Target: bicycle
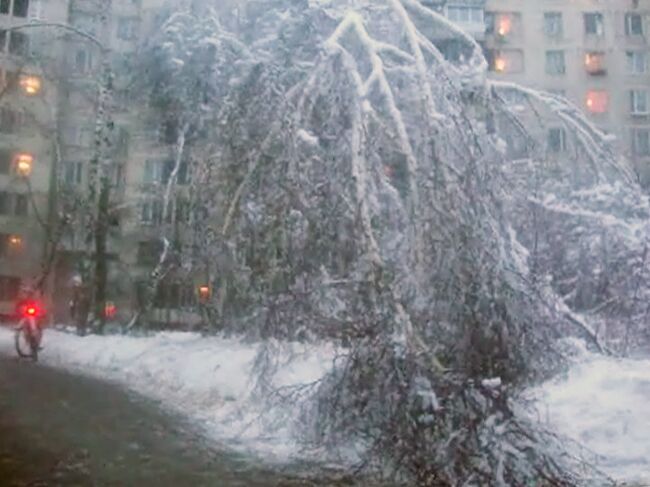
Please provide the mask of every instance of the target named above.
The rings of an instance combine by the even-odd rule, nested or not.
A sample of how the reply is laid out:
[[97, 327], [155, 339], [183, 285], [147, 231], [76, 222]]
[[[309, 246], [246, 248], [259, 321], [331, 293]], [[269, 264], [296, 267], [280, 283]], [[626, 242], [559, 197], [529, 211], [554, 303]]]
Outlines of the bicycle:
[[43, 333], [39, 321], [45, 314], [38, 304], [34, 302], [24, 305], [20, 311], [21, 318], [16, 326], [15, 335], [15, 346], [17, 354], [22, 358], [31, 358], [34, 362], [38, 361], [38, 353], [41, 348], [41, 344]]

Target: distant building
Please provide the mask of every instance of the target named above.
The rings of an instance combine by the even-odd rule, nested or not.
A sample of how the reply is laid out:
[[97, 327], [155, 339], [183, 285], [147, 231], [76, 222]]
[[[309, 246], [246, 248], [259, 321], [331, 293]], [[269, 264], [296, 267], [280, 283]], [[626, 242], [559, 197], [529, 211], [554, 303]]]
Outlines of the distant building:
[[[453, 21], [474, 35], [483, 44], [493, 78], [512, 81], [565, 96], [584, 111], [592, 122], [606, 132], [616, 136], [618, 149], [633, 162], [642, 183], [647, 186], [650, 180], [650, 0], [553, 0], [541, 1], [519, 0], [428, 0], [431, 4]], [[549, 144], [560, 151], [566, 147], [558, 127], [550, 127], [548, 136]], [[477, 34], [477, 23], [482, 16], [486, 30]]]

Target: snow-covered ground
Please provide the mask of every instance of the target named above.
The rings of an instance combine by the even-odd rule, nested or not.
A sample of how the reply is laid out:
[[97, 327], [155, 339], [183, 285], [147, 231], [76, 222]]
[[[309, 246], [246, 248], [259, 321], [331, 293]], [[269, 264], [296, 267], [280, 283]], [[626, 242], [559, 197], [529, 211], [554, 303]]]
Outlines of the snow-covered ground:
[[587, 352], [581, 344], [576, 343], [577, 353], [575, 363], [566, 376], [554, 379], [533, 392], [538, 401], [541, 419], [557, 431], [575, 440], [597, 455], [597, 467], [617, 481], [641, 482], [645, 485], [650, 479], [650, 359], [619, 359], [604, 357]]
[[[44, 350], [38, 358], [42, 364], [115, 382], [157, 401], [188, 418], [214, 439], [234, 449], [264, 456], [266, 460], [284, 462], [304, 456], [304, 449], [295, 441], [292, 432], [292, 422], [300, 416], [302, 404], [298, 401], [289, 401], [282, 404], [261, 400], [254, 377], [255, 360], [261, 345], [246, 343], [240, 340], [215, 337], [206, 338], [193, 333], [161, 333], [147, 337], [119, 336], [81, 336], [47, 329], [44, 340]], [[312, 383], [322, 377], [330, 367], [336, 352], [333, 347], [325, 345], [317, 347], [294, 344], [271, 344], [279, 348], [282, 361], [269, 379], [274, 387], [293, 386]], [[0, 354], [13, 355], [13, 331], [0, 326]]]
[[[259, 454], [270, 460], [284, 461], [304, 454], [292, 433], [292, 421], [299, 416], [304, 405], [297, 400], [279, 404], [263, 399], [256, 392], [255, 360], [261, 345], [247, 343], [240, 340], [215, 337], [206, 338], [192, 333], [161, 333], [148, 337], [114, 336], [82, 338], [72, 334], [47, 330], [41, 360], [44, 364], [116, 382], [163, 403], [192, 420], [214, 439], [235, 448]], [[650, 480], [650, 360], [626, 360], [606, 358], [591, 354], [576, 344], [576, 363], [567, 374], [530, 392], [537, 402], [541, 420], [559, 432], [579, 442], [599, 456], [599, 468], [617, 480]], [[330, 369], [337, 350], [326, 344], [318, 347], [274, 342], [271, 346], [280, 347], [283, 359], [270, 379], [272, 386], [289, 386], [312, 383], [320, 378]], [[0, 354], [13, 354], [13, 335], [10, 329], [0, 328]]]

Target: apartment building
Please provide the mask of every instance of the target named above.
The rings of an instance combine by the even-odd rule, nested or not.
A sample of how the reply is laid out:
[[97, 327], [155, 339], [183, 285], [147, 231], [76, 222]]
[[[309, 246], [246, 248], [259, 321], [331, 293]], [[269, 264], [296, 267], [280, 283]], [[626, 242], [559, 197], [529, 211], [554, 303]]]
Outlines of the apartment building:
[[[528, 86], [562, 95], [584, 110], [590, 120], [605, 132], [615, 136], [618, 149], [632, 161], [643, 184], [650, 185], [650, 39], [650, 0], [452, 0], [442, 1], [430, 0], [448, 18], [475, 35], [484, 47], [492, 78], [512, 81]], [[553, 128], [548, 135], [549, 146], [556, 152], [566, 149], [565, 139], [558, 128]], [[477, 33], [481, 20], [485, 30]]]
[[55, 36], [49, 36], [37, 29], [23, 27], [36, 20], [46, 17], [55, 22], [66, 22], [66, 0], [52, 0], [48, 2], [33, 0], [0, 0], [0, 315], [10, 313], [22, 282], [38, 274], [49, 235], [48, 224], [51, 218], [49, 199], [54, 176], [56, 141], [53, 129], [57, 115], [58, 87], [45, 82], [44, 73], [61, 52], [62, 45]]
[[[127, 320], [131, 312], [143, 298], [141, 291], [148, 286], [152, 269], [157, 263], [162, 250], [161, 229], [167, 222], [163, 222], [163, 194], [173, 166], [175, 141], [170, 138], [169, 131], [146, 103], [132, 90], [137, 50], [160, 25], [165, 4], [163, 0], [69, 0], [68, 21], [72, 26], [96, 37], [102, 45], [110, 47], [114, 78], [113, 100], [110, 109], [114, 125], [112, 132], [109, 174], [110, 184], [110, 226], [108, 235], [109, 271], [108, 297], [111, 310], [118, 312], [116, 318]], [[60, 173], [62, 187], [68, 192], [85, 193], [89, 185], [90, 167], [94, 146], [94, 132], [97, 114], [97, 82], [102, 78], [101, 46], [76, 36], [67, 36], [66, 61], [68, 74], [63, 85], [65, 92], [61, 105], [63, 142], [63, 167]], [[72, 290], [68, 283], [72, 277], [90, 271], [81, 266], [88, 259], [79, 258], [88, 252], [87, 229], [81, 224], [68, 231], [58, 260], [54, 298], [56, 316], [66, 318], [66, 306]], [[195, 301], [196, 287], [192, 280], [169, 276], [160, 287], [153, 312], [159, 321], [174, 322], [188, 321], [179, 309], [189, 307]], [[179, 190], [173, 197], [174, 211], [180, 211], [177, 195], [189, 181], [187, 171], [181, 170], [178, 180]]]

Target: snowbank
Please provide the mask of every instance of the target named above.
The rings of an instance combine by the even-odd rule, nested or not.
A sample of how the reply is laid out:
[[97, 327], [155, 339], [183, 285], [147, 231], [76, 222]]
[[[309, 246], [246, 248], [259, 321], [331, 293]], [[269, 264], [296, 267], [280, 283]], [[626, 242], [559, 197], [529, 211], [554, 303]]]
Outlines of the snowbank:
[[[264, 455], [265, 459], [285, 462], [300, 455], [302, 447], [295, 440], [292, 421], [299, 417], [303, 405], [298, 401], [280, 404], [262, 401], [257, 391], [253, 370], [260, 345], [247, 343], [240, 340], [215, 337], [206, 338], [193, 333], [161, 333], [147, 337], [117, 336], [93, 336], [83, 337], [47, 329], [44, 341], [44, 350], [39, 358], [42, 364], [64, 369], [117, 383], [162, 403], [192, 420], [211, 437], [235, 449]], [[273, 387], [296, 386], [312, 383], [322, 377], [330, 368], [336, 351], [329, 345], [313, 346], [274, 343], [283, 360], [268, 379]], [[0, 354], [13, 354], [13, 332], [0, 326]]]
[[591, 354], [583, 350], [579, 355], [578, 360], [565, 377], [558, 378], [544, 385], [534, 392], [537, 398], [541, 419], [557, 431], [577, 441], [599, 456], [597, 467], [617, 481], [650, 482], [650, 360], [621, 359], [609, 358]]
[[[48, 329], [41, 358], [43, 364], [115, 382], [161, 402], [192, 420], [212, 438], [240, 450], [259, 454], [272, 461], [286, 461], [301, 456], [301, 446], [295, 439], [292, 420], [299, 416], [304, 405], [300, 401], [278, 402], [261, 399], [256, 387], [255, 361], [262, 345], [217, 337], [206, 338], [193, 333], [161, 333], [148, 337], [114, 336], [84, 338]], [[617, 480], [650, 481], [650, 360], [613, 359], [587, 353], [584, 348], [579, 350], [575, 364], [567, 374], [547, 383], [531, 392], [537, 403], [541, 420], [557, 431], [579, 442], [599, 456], [599, 468]], [[312, 346], [271, 342], [275, 355], [283, 359], [270, 373], [268, 380], [273, 387], [290, 387], [313, 383], [322, 377], [331, 367], [337, 351], [330, 345]], [[13, 335], [10, 329], [0, 328], [0, 354], [13, 355]]]

